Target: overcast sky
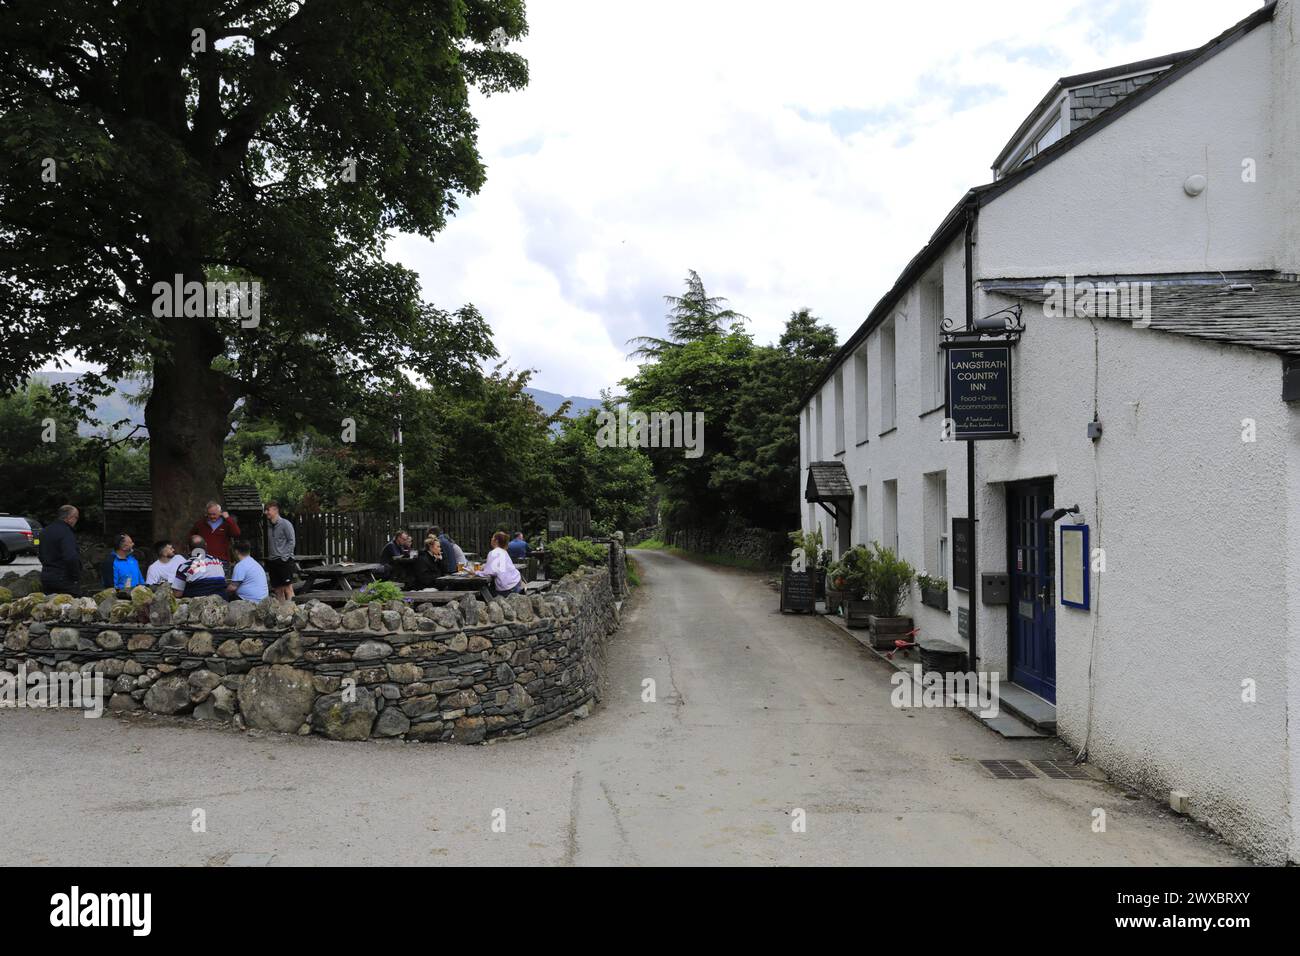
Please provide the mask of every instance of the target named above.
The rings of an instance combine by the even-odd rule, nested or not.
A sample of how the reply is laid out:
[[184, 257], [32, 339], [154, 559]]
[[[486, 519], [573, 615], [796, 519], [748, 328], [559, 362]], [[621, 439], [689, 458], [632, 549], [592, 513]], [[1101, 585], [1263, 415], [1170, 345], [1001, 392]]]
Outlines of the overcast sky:
[[968, 187], [991, 179], [990, 164], [1017, 126], [1058, 77], [1199, 46], [1260, 6], [1252, 0], [1098, 0], [1082, 3], [1023, 0], [896, 2], [721, 0], [529, 0], [530, 35], [517, 48], [531, 63], [527, 90], [475, 100], [488, 183], [433, 242], [404, 235], [392, 241], [390, 256], [421, 273], [427, 299], [446, 309], [473, 301], [492, 324], [499, 349], [515, 366], [537, 368], [534, 385], [564, 394], [593, 396], [631, 371], [626, 340], [664, 331], [662, 295], [680, 292], [688, 268], [748, 317], [757, 341], [774, 341], [790, 311], [807, 306], [847, 337]]

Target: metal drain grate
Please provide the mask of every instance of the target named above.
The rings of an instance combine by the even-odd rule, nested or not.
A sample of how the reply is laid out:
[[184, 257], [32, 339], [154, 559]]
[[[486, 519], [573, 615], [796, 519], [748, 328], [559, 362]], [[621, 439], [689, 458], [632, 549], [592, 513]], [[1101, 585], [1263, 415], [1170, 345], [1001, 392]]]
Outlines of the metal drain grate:
[[995, 779], [1031, 779], [1036, 777], [1034, 771], [1024, 762], [1017, 760], [1003, 760], [991, 759], [979, 761], [980, 765]]
[[1088, 780], [1093, 779], [1083, 766], [1061, 761], [1043, 759], [1031, 761], [1038, 770], [1051, 779]]

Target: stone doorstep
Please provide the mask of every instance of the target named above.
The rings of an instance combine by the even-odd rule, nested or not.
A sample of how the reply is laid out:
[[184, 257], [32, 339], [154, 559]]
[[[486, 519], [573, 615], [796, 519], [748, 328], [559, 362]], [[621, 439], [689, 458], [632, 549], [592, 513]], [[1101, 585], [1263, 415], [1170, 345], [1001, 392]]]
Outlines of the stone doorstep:
[[1010, 712], [1043, 733], [1055, 735], [1056, 729], [1056, 709], [1055, 705], [1022, 687], [1011, 682], [999, 683], [999, 699], [1000, 707]]
[[[1046, 738], [1055, 736], [1055, 707], [1048, 702], [1015, 685], [999, 680], [998, 715], [990, 717], [981, 716], [978, 707], [957, 707], [1000, 736], [1011, 739], [1030, 738]], [[901, 651], [896, 653], [892, 659], [885, 656], [887, 652], [871, 647], [869, 631], [849, 629], [841, 616], [819, 613], [818, 617], [850, 636], [871, 653], [900, 671], [911, 672], [913, 665], [920, 663], [919, 654], [905, 657]], [[1030, 712], [1034, 718], [1025, 716], [1022, 710]], [[1032, 698], [1039, 703], [1034, 704], [1024, 698]], [[1050, 708], [1050, 715], [1043, 711], [1043, 707]]]

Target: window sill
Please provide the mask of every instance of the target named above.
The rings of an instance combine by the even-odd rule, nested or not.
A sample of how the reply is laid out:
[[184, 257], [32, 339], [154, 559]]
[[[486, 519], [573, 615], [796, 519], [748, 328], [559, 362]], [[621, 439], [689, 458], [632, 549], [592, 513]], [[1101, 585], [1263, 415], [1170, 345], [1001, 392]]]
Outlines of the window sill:
[[944, 410], [946, 407], [946, 402], [919, 414], [917, 418], [923, 419], [936, 412]]
[[879, 433], [878, 437], [883, 437], [897, 431], [897, 425]]

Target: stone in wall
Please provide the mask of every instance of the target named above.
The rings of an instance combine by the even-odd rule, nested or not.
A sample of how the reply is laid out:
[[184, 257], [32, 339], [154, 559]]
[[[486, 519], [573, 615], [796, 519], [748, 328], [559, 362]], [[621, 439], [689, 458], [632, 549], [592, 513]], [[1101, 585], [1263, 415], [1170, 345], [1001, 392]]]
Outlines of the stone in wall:
[[315, 694], [310, 673], [287, 665], [271, 665], [252, 669], [240, 686], [238, 696], [240, 711], [249, 727], [277, 731], [283, 733], [296, 733], [310, 714]]
[[318, 696], [312, 706], [311, 715], [312, 728], [327, 737], [338, 740], [364, 740], [370, 736], [377, 714], [375, 695], [369, 688], [360, 687], [352, 695], [341, 691]]

